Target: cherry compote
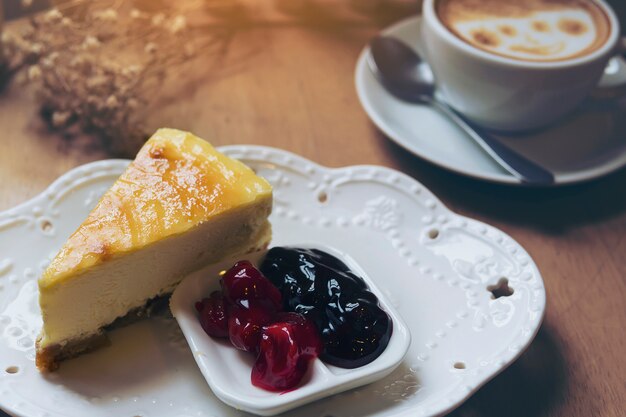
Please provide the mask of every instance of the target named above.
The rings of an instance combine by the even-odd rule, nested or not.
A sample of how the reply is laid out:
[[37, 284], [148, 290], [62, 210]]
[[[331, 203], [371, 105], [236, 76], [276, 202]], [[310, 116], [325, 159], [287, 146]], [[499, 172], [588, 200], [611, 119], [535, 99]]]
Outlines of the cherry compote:
[[320, 358], [326, 363], [345, 368], [356, 368], [371, 362], [381, 354], [387, 346], [392, 333], [392, 321], [385, 311], [380, 308], [377, 297], [369, 291], [363, 279], [355, 274], [339, 259], [321, 250], [286, 247], [274, 247], [267, 254], [260, 268], [262, 272], [282, 293], [283, 307], [286, 311], [296, 312], [313, 321], [321, 334], [323, 349]]
[[258, 305], [250, 300], [246, 303], [232, 305], [229, 310], [228, 329], [228, 334], [230, 341], [235, 348], [245, 351], [257, 353], [263, 327], [273, 322], [274, 312], [265, 308], [263, 305]]
[[309, 365], [321, 352], [322, 346], [318, 332], [313, 323], [297, 313], [281, 313], [276, 316], [276, 321], [265, 328], [262, 334], [259, 349], [259, 354], [252, 370], [252, 382], [255, 386], [274, 391], [281, 391], [289, 389], [297, 385], [306, 373]]
[[228, 337], [228, 319], [224, 299], [220, 291], [216, 291], [211, 294], [209, 298], [205, 298], [195, 304], [195, 307], [198, 312], [201, 326], [208, 335], [219, 338], [223, 338]]
[[231, 304], [235, 304], [251, 300], [255, 300], [259, 304], [264, 304], [268, 311], [277, 311], [281, 309], [282, 300], [280, 291], [257, 269], [248, 261], [238, 261], [234, 266], [224, 273], [221, 282], [223, 295]]
[[240, 261], [223, 274], [221, 282], [222, 291], [213, 292], [210, 296], [195, 304], [202, 328], [212, 337], [229, 338], [235, 348], [257, 354], [251, 377], [253, 385], [272, 391], [281, 391], [293, 388], [300, 383], [310, 364], [319, 354], [322, 346], [319, 333], [312, 321], [297, 313], [281, 313], [283, 304], [281, 292], [258, 270], [249, 261]]

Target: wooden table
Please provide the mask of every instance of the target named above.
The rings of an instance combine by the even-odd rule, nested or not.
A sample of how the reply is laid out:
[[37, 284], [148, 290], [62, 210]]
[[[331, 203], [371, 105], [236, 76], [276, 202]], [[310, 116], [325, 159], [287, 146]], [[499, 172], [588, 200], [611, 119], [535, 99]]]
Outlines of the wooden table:
[[[626, 331], [626, 169], [590, 183], [548, 190], [513, 188], [479, 182], [444, 171], [409, 154], [385, 138], [366, 117], [356, 97], [353, 82], [354, 63], [362, 47], [380, 29], [418, 10], [412, 1], [328, 0], [308, 1], [278, 0], [267, 4], [251, 24], [242, 26], [230, 47], [224, 66], [229, 69], [216, 76], [208, 72], [202, 82], [180, 92], [175, 101], [154, 114], [158, 124], [190, 130], [218, 145], [249, 143], [284, 148], [331, 167], [356, 164], [376, 164], [395, 168], [415, 177], [458, 213], [490, 223], [508, 233], [527, 249], [541, 270], [547, 288], [548, 306], [546, 319], [535, 341], [521, 358], [451, 415], [459, 417], [500, 416], [616, 417], [624, 415], [626, 406]], [[38, 117], [36, 106], [29, 90], [14, 84], [0, 96], [0, 124], [3, 134], [0, 151], [0, 209], [7, 209], [39, 193], [56, 177], [76, 165], [107, 157], [106, 153], [81, 138], [70, 142], [47, 130]], [[620, 13], [624, 16], [624, 3], [616, 0]]]

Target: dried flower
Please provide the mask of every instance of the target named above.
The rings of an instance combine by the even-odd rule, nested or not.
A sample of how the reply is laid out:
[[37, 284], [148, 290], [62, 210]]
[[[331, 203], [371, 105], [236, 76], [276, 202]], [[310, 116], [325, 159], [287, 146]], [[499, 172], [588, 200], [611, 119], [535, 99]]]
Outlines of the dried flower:
[[157, 47], [155, 43], [151, 42], [150, 42], [146, 44], [144, 48], [144, 51], [148, 53], [154, 53], [157, 51]]
[[51, 68], [54, 66], [54, 62], [48, 57], [44, 57], [46, 58], [42, 58], [39, 62], [41, 67], [46, 68]]
[[120, 104], [115, 95], [112, 95], [108, 97], [105, 103], [108, 108], [114, 108], [119, 106]]
[[153, 16], [151, 20], [151, 24], [154, 26], [160, 26], [164, 23], [165, 19], [165, 15], [162, 13], [158, 13]]
[[86, 86], [87, 86], [89, 90], [94, 91], [99, 89], [104, 86], [109, 82], [109, 78], [103, 75], [99, 75], [97, 76], [89, 77], [86, 82]]
[[186, 28], [187, 25], [185, 17], [179, 15], [174, 18], [169, 28], [170, 32], [174, 34], [178, 33], [182, 31]]
[[28, 68], [28, 79], [32, 81], [36, 81], [41, 79], [42, 75], [42, 72], [39, 66], [35, 65], [33, 65]]
[[57, 111], [52, 113], [51, 121], [53, 126], [58, 128], [66, 125], [69, 120], [71, 117], [71, 113], [66, 111], [67, 112], [61, 112]]
[[127, 77], [133, 77], [139, 74], [142, 70], [140, 66], [136, 65], [132, 65], [122, 69], [122, 75], [123, 75]]
[[142, 13], [137, 9], [135, 9], [133, 8], [130, 12], [129, 14], [131, 18], [136, 19], [142, 17]]
[[[3, 48], [9, 67], [17, 80], [34, 86], [41, 108], [41, 113], [52, 128], [71, 134], [78, 131], [94, 132], [114, 155], [133, 156], [148, 136], [145, 126], [150, 104], [158, 97], [165, 79], [173, 73], [179, 74], [195, 55], [195, 47], [202, 48], [205, 53], [212, 47], [216, 51], [223, 51], [218, 42], [229, 39], [218, 33], [193, 37], [195, 45], [183, 40], [180, 35], [189, 29], [186, 18], [180, 10], [191, 11], [187, 4], [172, 16], [162, 12], [156, 14], [136, 9], [123, 13], [121, 3], [104, 0], [74, 0], [61, 10], [55, 8], [32, 17], [29, 23], [2, 35]], [[60, 9], [64, 3], [58, 2]]]
[[96, 11], [93, 15], [95, 19], [112, 22], [112, 21], [116, 21], [118, 18], [118, 13], [114, 9], [108, 8], [101, 11]]
[[48, 23], [51, 23], [59, 21], [63, 18], [63, 14], [56, 8], [54, 8], [50, 10], [43, 16], [43, 20]]
[[40, 55], [42, 52], [44, 47], [43, 46], [41, 43], [34, 43], [32, 44], [31, 44], [29, 49], [32, 54]]
[[95, 48], [99, 47], [101, 43], [100, 42], [95, 36], [86, 36], [82, 44], [83, 49], [88, 49]]

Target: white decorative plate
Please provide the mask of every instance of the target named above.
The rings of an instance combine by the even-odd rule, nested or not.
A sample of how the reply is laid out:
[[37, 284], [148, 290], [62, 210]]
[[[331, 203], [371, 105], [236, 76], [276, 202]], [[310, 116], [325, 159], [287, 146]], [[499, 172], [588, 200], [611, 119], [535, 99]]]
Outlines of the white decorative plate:
[[[220, 149], [231, 156], [242, 160], [271, 182], [275, 190], [275, 207], [271, 219], [274, 229], [273, 244], [318, 243], [344, 251], [371, 277], [405, 320], [413, 340], [403, 363], [384, 380], [307, 405], [287, 414], [302, 417], [394, 416], [434, 416], [452, 410], [519, 356], [537, 333], [545, 308], [545, 292], [540, 273], [526, 251], [510, 237], [495, 228], [450, 212], [428, 190], [406, 175], [383, 167], [363, 166], [329, 169], [282, 150], [253, 146], [231, 146]], [[0, 408], [19, 417], [77, 417], [92, 416], [143, 417], [242, 416], [246, 413], [227, 406], [214, 396], [196, 365], [188, 345], [173, 318], [155, 318], [113, 331], [110, 346], [64, 363], [59, 372], [43, 377], [34, 366], [34, 341], [41, 325], [36, 280], [58, 249], [129, 162], [109, 159], [70, 170], [36, 198], [0, 215]], [[489, 289], [506, 278], [515, 293], [494, 300]]]
[[[384, 89], [368, 68], [366, 60], [369, 49], [365, 48], [358, 59], [355, 71], [355, 81], [358, 97], [366, 113], [376, 126], [389, 138], [413, 154], [443, 168], [474, 178], [505, 184], [524, 185], [521, 181], [508, 173], [491, 159], [485, 152], [444, 116], [428, 105], [407, 103], [396, 98]], [[498, 136], [502, 141], [515, 150], [556, 173], [554, 186], [570, 184], [597, 178], [626, 166], [626, 123], [623, 116], [626, 110], [626, 98], [618, 101], [588, 102], [562, 123], [538, 133], [514, 136]], [[384, 35], [393, 36], [411, 45], [419, 52], [421, 17], [417, 16], [399, 22], [382, 31]]]

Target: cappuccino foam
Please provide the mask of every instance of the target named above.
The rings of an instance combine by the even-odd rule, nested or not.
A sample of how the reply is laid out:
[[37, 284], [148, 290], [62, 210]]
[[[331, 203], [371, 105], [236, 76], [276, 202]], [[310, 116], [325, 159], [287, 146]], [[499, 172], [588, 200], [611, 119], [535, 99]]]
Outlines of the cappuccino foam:
[[438, 0], [437, 5], [437, 12], [440, 19], [455, 35], [470, 44], [483, 50], [503, 56], [526, 61], [559, 61], [587, 55], [601, 47], [609, 37], [609, 20], [600, 7], [591, 0]]

